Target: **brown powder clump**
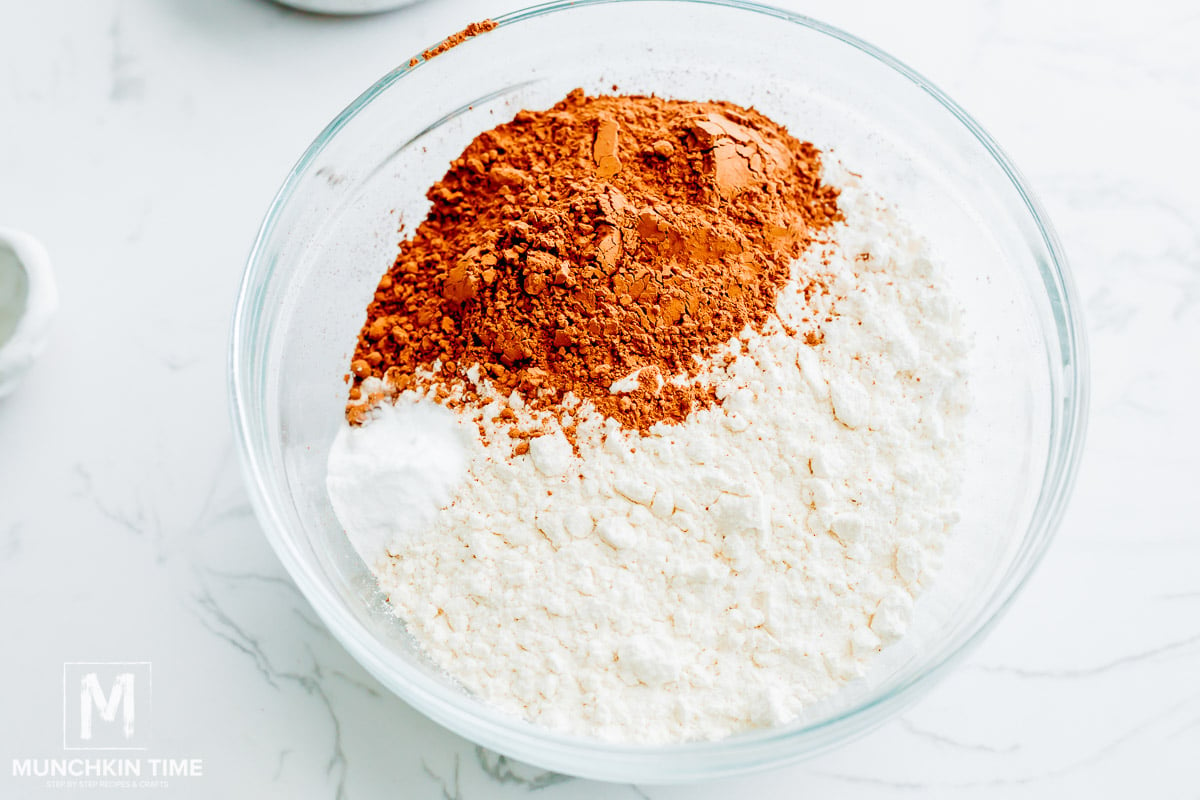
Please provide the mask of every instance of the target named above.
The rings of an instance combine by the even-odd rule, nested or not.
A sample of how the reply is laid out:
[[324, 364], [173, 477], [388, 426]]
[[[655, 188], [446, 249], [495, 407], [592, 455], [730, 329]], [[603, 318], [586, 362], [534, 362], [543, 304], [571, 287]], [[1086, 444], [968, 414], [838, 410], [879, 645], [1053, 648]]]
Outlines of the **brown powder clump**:
[[[483, 21], [470, 23], [466, 28], [448, 37], [433, 48], [423, 51], [422, 56], [423, 60], [429, 60], [444, 53], [469, 39], [481, 34], [489, 32], [498, 27], [497, 23], [489, 19]], [[410, 66], [416, 65], [410, 62]]]
[[[367, 377], [384, 377], [399, 390], [414, 385], [417, 370], [440, 360], [444, 366], [434, 380], [444, 388], [457, 382], [473, 398], [465, 373], [474, 364], [503, 392], [518, 391], [532, 408], [556, 408], [568, 391], [629, 428], [644, 430], [658, 421], [676, 421], [717, 400], [703, 383], [671, 381], [672, 376], [695, 376], [716, 350], [749, 325], [758, 330], [774, 310], [776, 293], [791, 275], [791, 265], [821, 230], [839, 218], [836, 189], [820, 182], [820, 153], [756, 111], [723, 102], [686, 102], [639, 96], [586, 96], [578, 89], [546, 112], [521, 111], [511, 122], [478, 136], [427, 194], [433, 205], [380, 283], [359, 338], [351, 370], [356, 386]], [[640, 369], [636, 390], [612, 394], [610, 384]], [[362, 422], [364, 406], [350, 405], [349, 421]]]

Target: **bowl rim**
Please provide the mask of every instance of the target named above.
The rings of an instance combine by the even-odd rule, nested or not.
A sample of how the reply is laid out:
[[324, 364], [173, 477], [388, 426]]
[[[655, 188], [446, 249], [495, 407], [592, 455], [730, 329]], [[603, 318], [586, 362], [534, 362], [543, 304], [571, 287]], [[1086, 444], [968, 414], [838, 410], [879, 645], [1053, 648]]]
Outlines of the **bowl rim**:
[[[802, 14], [743, 0], [552, 0], [493, 18], [497, 29], [551, 14], [596, 6], [624, 4], [666, 4], [720, 7], [772, 17], [838, 40], [893, 70], [930, 96], [966, 128], [1003, 171], [1023, 202], [1050, 260], [1039, 264], [1043, 282], [1057, 290], [1053, 312], [1059, 338], [1049, 356], [1060, 358], [1064, 386], [1051, 389], [1050, 441], [1041, 487], [1023, 540], [1030, 546], [1016, 558], [997, 586], [996, 597], [961, 642], [929, 667], [886, 692], [829, 717], [802, 726], [762, 729], [719, 740], [657, 745], [626, 744], [559, 734], [493, 708], [464, 692], [452, 693], [414, 668], [383, 658], [376, 641], [298, 553], [266, 482], [264, 468], [250, 435], [256, 426], [246, 396], [246, 365], [253, 360], [239, 348], [263, 299], [253, 288], [267, 284], [276, 266], [262, 257], [281, 213], [307, 170], [346, 124], [398, 80], [427, 63], [419, 54], [387, 73], [356, 98], [326, 126], [296, 162], [270, 204], [248, 256], [233, 315], [228, 352], [228, 399], [239, 457], [253, 508], [266, 536], [288, 572], [335, 638], [381, 682], [431, 719], [488, 747], [563, 769], [563, 757], [540, 759], [512, 744], [524, 740], [562, 757], [560, 750], [625, 759], [645, 765], [647, 759], [667, 762], [674, 756], [700, 757], [741, 751], [767, 757], [733, 766], [719, 761], [706, 770], [674, 771], [659, 780], [730, 776], [799, 760], [871, 730], [890, 715], [883, 712], [864, 720], [867, 711], [896, 712], [915, 701], [982, 641], [1007, 611], [1040, 562], [1060, 524], [1076, 478], [1085, 440], [1090, 392], [1088, 349], [1077, 294], [1062, 245], [1043, 207], [1014, 163], [979, 123], [928, 79], [886, 52], [838, 28]], [[779, 756], [763, 754], [764, 747], [813, 736], [824, 731], [836, 735], [808, 750]], [[612, 779], [608, 771], [574, 767], [573, 775]], [[403, 686], [380, 675], [401, 677]], [[642, 771], [637, 779], [654, 781]]]

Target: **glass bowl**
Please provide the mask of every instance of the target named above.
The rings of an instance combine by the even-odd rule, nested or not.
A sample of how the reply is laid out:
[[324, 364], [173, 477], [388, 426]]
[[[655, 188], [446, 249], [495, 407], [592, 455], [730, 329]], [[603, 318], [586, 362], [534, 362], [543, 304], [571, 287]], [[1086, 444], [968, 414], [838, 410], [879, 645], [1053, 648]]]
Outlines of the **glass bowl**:
[[[1046, 550], [1069, 494], [1082, 444], [1087, 396], [1085, 345], [1064, 256], [1044, 213], [1009, 160], [971, 118], [921, 76], [863, 41], [810, 19], [756, 4], [665, 0], [595, 1], [546, 4], [497, 19], [499, 27], [428, 61], [399, 67], [366, 91], [332, 122], [301, 157], [271, 206], [252, 250], [235, 310], [230, 359], [231, 402], [241, 456], [257, 515], [284, 565], [334, 635], [380, 682], [430, 718], [486, 747], [548, 769], [597, 779], [672, 783], [729, 775], [798, 760], [863, 733], [910, 704], [990, 629]], [[725, 100], [756, 108], [842, 161], [897, 205], [932, 243], [976, 333], [972, 369], [974, 408], [959, 524], [948, 542], [943, 568], [932, 588], [919, 598], [910, 633], [876, 660], [865, 678], [848, 686], [791, 725], [718, 740], [647, 748], [558, 735], [490, 708], [464, 691], [417, 651], [333, 517], [324, 482], [327, 451], [342, 420], [348, 359], [378, 279], [393, 260], [402, 226], [417, 226], [429, 206], [423, 194], [476, 134], [511, 118], [521, 108], [546, 108], [577, 87], [600, 93], [617, 87], [621, 92]]]

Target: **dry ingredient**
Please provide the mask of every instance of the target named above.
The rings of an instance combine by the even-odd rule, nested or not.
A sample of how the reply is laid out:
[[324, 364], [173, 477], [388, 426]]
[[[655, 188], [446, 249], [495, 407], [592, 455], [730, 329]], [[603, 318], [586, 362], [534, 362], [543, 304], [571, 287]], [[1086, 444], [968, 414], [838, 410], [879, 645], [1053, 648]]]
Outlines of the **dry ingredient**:
[[[531, 335], [530, 354], [511, 360], [478, 335], [491, 319], [540, 336], [538, 293], [524, 290], [530, 253], [549, 249], [525, 233], [525, 250], [484, 265], [469, 296], [446, 287], [470, 240], [439, 244], [408, 270], [406, 256], [439, 240], [416, 234], [376, 293], [372, 322], [411, 293], [434, 297], [453, 324], [415, 322], [406, 338], [363, 331], [349, 417], [331, 452], [328, 481], [333, 508], [422, 650], [468, 690], [503, 710], [561, 731], [618, 741], [655, 743], [718, 738], [749, 728], [785, 724], [865, 671], [873, 655], [905, 634], [916, 597], [938, 570], [943, 542], [953, 523], [967, 402], [965, 325], [923, 240], [857, 178], [806, 145], [787, 145], [805, 202], [758, 229], [764, 214], [721, 194], [715, 150], [730, 132], [723, 122], [713, 148], [691, 143], [695, 124], [719, 105], [720, 115], [761, 138], [742, 157], [754, 182], [765, 174], [752, 157], [791, 137], [755, 113], [722, 104], [691, 104], [668, 155], [699, 146], [699, 156], [678, 165], [697, 190], [662, 204], [670, 230], [710, 231], [729, 220], [740, 248], [722, 253], [759, 297], [702, 297], [697, 308], [723, 308], [730, 316], [689, 338], [639, 349], [625, 326], [644, 324], [631, 295], [616, 331], [580, 329], [570, 349]], [[594, 173], [556, 189], [531, 188], [509, 201], [553, 210], [566, 196], [588, 198], [577, 210], [568, 203], [543, 234], [583, 219], [593, 230], [556, 242], [576, 282], [555, 295], [560, 306], [585, 289], [603, 295], [642, 269], [664, 268], [639, 232], [640, 201], [627, 216], [589, 204], [617, 175], [655, 163], [638, 136], [612, 147], [598, 115], [588, 127], [567, 125]], [[442, 183], [432, 191], [434, 230], [470, 237], [510, 224], [512, 217], [452, 221], [437, 219], [439, 187], [469, 199], [463, 183]], [[674, 256], [669, 268], [711, 277], [708, 294], [729, 293], [712, 249]], [[600, 215], [619, 233], [618, 270], [599, 269]], [[535, 138], [496, 155], [517, 163], [559, 140]], [[656, 401], [672, 387], [688, 393], [686, 410]], [[555, 108], [585, 113], [592, 101], [577, 94]], [[795, 189], [763, 182], [757, 190], [774, 201]], [[763, 231], [780, 229], [796, 244], [777, 250]], [[509, 276], [504, 299], [488, 290]]]
[[[357, 382], [374, 375], [402, 389], [411, 386], [420, 367], [440, 360], [436, 383], [447, 388], [464, 382], [466, 369], [476, 364], [497, 387], [520, 392], [526, 403], [542, 408], [557, 406], [568, 392], [640, 431], [662, 419], [678, 420], [714, 401], [709, 388], [681, 379], [700, 370], [715, 349], [749, 325], [757, 329], [770, 315], [792, 263], [820, 231], [837, 218], [836, 191], [821, 183], [819, 154], [758, 113], [726, 103], [692, 103], [649, 97], [588, 97], [578, 90], [547, 112], [519, 112], [512, 122], [478, 136], [428, 194], [433, 206], [382, 280], [361, 333], [351, 370]], [[639, 371], [648, 388], [617, 397], [608, 390], [613, 381]], [[364, 406], [351, 402], [349, 420], [361, 423]], [[818, 319], [799, 320], [815, 339]], [[819, 291], [819, 278], [814, 275], [809, 291]]]
[[466, 28], [448, 37], [435, 46], [422, 52], [421, 59], [414, 58], [409, 61], [409, 67], [416, 66], [422, 59], [427, 61], [450, 50], [471, 38], [494, 30], [498, 27], [497, 23], [490, 19], [486, 19], [479, 22], [470, 23]]

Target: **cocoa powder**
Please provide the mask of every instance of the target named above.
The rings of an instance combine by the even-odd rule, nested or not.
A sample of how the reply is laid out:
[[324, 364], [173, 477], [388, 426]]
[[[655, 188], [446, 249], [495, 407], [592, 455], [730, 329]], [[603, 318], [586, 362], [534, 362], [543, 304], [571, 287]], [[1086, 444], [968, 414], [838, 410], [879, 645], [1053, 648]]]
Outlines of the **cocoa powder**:
[[[839, 218], [836, 189], [820, 182], [820, 153], [756, 111], [724, 102], [687, 102], [640, 96], [586, 96], [578, 89], [548, 111], [520, 111], [511, 122], [479, 135], [426, 194], [433, 206], [379, 284], [352, 361], [352, 400], [362, 397], [357, 385], [370, 376], [384, 378], [397, 391], [416, 385], [418, 369], [440, 362], [438, 397], [457, 382], [469, 403], [475, 396], [465, 373], [474, 364], [505, 393], [516, 390], [533, 408], [555, 408], [569, 391], [627, 427], [644, 430], [658, 421], [676, 422], [717, 398], [695, 376], [712, 354], [748, 325], [758, 330], [773, 312], [777, 290], [789, 279], [792, 263], [824, 228]], [[614, 394], [610, 385], [639, 371], [633, 391]], [[351, 423], [362, 422], [367, 405], [352, 402], [347, 411]], [[816, 322], [805, 340], [821, 340]], [[806, 292], [821, 289], [815, 275]]]
[[[449, 36], [437, 45], [422, 52], [422, 58], [427, 61], [450, 50], [469, 39], [484, 33], [490, 32], [498, 27], [497, 23], [488, 18], [479, 22], [470, 23], [466, 28]], [[410, 66], [414, 66], [418, 63], [416, 59], [410, 60]]]

